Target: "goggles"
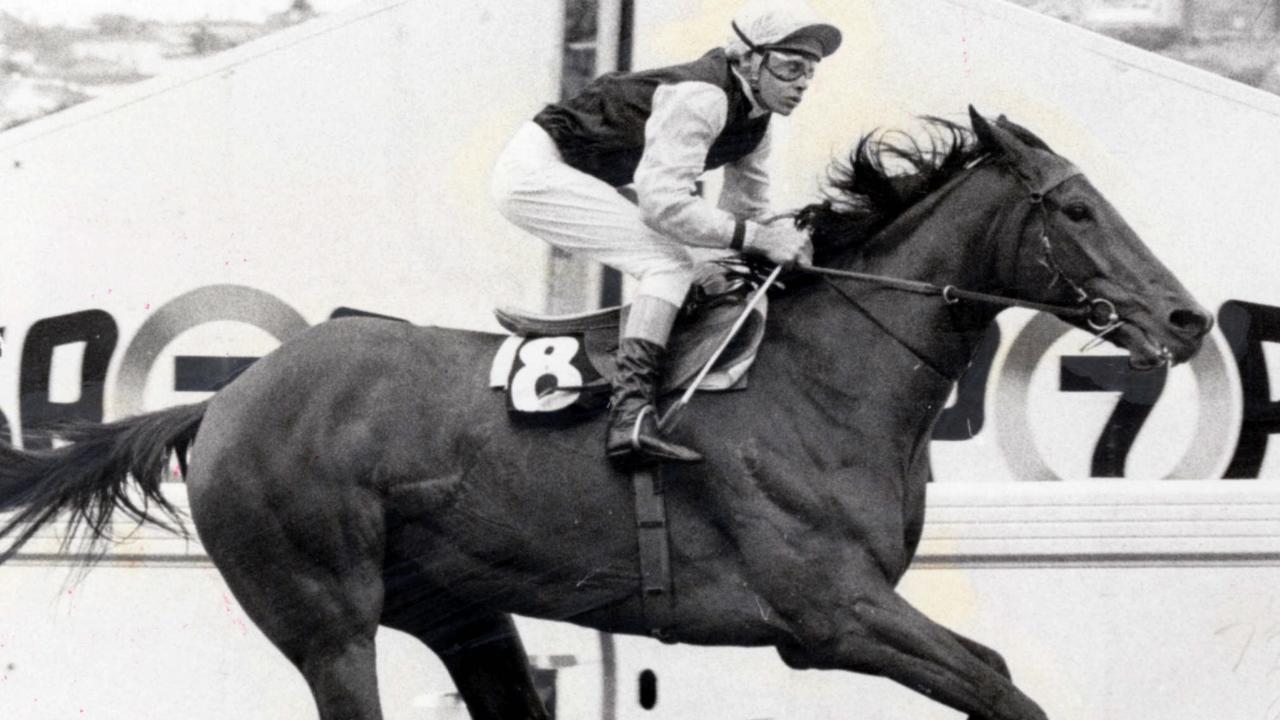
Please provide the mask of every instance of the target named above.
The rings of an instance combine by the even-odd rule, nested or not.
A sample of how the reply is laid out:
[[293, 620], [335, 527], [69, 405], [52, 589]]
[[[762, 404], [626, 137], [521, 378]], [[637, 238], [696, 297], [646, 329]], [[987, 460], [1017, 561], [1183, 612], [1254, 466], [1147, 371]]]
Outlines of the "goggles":
[[811, 80], [814, 76], [818, 60], [809, 58], [780, 49], [776, 49], [767, 45], [758, 45], [750, 40], [735, 22], [731, 22], [731, 27], [735, 33], [749, 49], [763, 55], [763, 64], [766, 70], [776, 78], [785, 82], [792, 82], [803, 76]]
[[764, 54], [763, 65], [764, 69], [779, 80], [786, 82], [796, 81], [803, 76], [811, 80], [815, 75], [817, 63], [813, 60], [796, 55], [781, 54], [777, 51], [769, 51]]

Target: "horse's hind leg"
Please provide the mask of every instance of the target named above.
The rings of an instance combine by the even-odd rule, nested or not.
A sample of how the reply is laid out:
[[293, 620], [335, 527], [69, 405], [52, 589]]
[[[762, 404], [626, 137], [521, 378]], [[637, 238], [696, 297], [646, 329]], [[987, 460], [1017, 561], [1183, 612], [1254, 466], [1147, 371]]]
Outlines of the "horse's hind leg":
[[380, 606], [381, 580], [375, 571], [362, 580], [357, 566], [347, 570], [316, 565], [317, 556], [287, 542], [273, 542], [259, 535], [256, 540], [271, 549], [246, 565], [234, 558], [246, 556], [205, 545], [246, 613], [276, 647], [299, 669], [310, 687], [321, 720], [381, 720], [376, 672], [375, 637]]
[[386, 624], [409, 632], [427, 644], [445, 664], [473, 720], [549, 720], [550, 716], [536, 690], [523, 645], [511, 617], [505, 614], [479, 611], [445, 624], [435, 622], [429, 627], [388, 620]]
[[288, 543], [264, 541], [270, 552], [256, 556], [252, 564], [244, 565], [211, 548], [210, 553], [246, 613], [276, 647], [298, 668], [308, 683], [321, 720], [382, 720], [376, 671], [375, 637], [380, 609], [381, 582], [376, 572], [362, 575], [355, 566], [349, 570], [313, 565], [316, 556]]
[[[383, 603], [381, 568], [385, 532], [381, 505], [358, 492], [328, 487], [314, 477], [299, 476], [268, 484], [243, 460], [229, 461], [207, 454], [203, 477], [193, 472], [192, 511], [203, 545], [247, 615], [302, 673], [312, 692], [321, 720], [381, 720], [373, 644]], [[208, 470], [213, 463], [219, 465], [216, 476]], [[284, 487], [289, 492], [271, 492]]]
[[322, 720], [380, 720], [381, 716], [375, 667], [376, 657], [373, 637], [346, 638], [333, 647], [311, 650], [293, 658], [309, 684]]

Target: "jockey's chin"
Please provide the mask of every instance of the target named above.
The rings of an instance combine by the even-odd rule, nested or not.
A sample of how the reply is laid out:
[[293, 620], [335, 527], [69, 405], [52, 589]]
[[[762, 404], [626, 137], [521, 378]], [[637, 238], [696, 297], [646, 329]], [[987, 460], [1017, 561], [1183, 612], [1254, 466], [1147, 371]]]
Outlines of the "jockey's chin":
[[779, 107], [772, 111], [783, 116], [789, 116], [800, 103], [801, 99], [797, 96], [796, 98], [784, 100]]

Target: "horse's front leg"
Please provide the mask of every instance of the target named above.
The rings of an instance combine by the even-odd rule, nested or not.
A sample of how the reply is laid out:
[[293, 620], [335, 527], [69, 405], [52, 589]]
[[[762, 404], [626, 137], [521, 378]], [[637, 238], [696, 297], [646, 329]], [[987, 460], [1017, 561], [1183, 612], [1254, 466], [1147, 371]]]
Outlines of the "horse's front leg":
[[[1012, 681], [1011, 673], [1005, 660], [997, 651], [985, 645], [953, 631], [949, 630], [951, 636], [991, 668], [1003, 677]], [[970, 715], [968, 720], [985, 720], [985, 718], [975, 715]]]
[[1007, 679], [1011, 679], [1011, 673], [1004, 658], [995, 650], [985, 645], [953, 631], [948, 630], [952, 637], [960, 643], [967, 649], [994, 670]]
[[[1046, 720], [1045, 712], [1010, 682], [1006, 665], [996, 652], [958, 635], [927, 618], [893, 590], [887, 583], [861, 583], [854, 596], [834, 601], [825, 606], [810, 605], [794, 620], [799, 641], [778, 649], [787, 664], [801, 668], [843, 669], [887, 677], [970, 716], [971, 720]], [[855, 576], [865, 581], [870, 567]]]

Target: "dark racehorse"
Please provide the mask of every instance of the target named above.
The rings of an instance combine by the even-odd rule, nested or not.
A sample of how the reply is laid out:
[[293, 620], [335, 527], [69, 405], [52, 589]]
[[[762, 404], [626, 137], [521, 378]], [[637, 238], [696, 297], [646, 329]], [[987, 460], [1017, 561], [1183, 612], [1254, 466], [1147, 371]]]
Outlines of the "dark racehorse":
[[[187, 477], [192, 517], [203, 545], [249, 616], [304, 675], [324, 719], [379, 719], [374, 640], [379, 624], [405, 630], [442, 657], [474, 719], [546, 718], [509, 613], [570, 622], [616, 633], [645, 633], [630, 482], [602, 457], [602, 420], [553, 431], [513, 425], [486, 379], [500, 336], [368, 319], [344, 319], [319, 325], [266, 356], [206, 403], [155, 412], [74, 432], [74, 443], [51, 450], [0, 449], [0, 509], [17, 511], [2, 531], [19, 542], [66, 509], [100, 539], [114, 506], [151, 518], [125, 491], [128, 475], [166, 511], [158, 484], [168, 449], [192, 446]], [[840, 669], [885, 676], [980, 720], [1035, 720], [1045, 713], [1013, 685], [1001, 655], [930, 621], [895, 592], [922, 535], [932, 425], [1000, 305], [851, 280], [826, 280], [802, 273], [775, 299], [748, 392], [701, 396], [685, 414], [676, 436], [706, 453], [705, 464], [665, 469], [675, 599], [669, 639], [690, 644], [769, 645], [792, 667]], [[1107, 339], [1128, 350], [1135, 368], [1184, 361], [1196, 352], [1212, 321], [1087, 180], [1026, 129], [972, 114], [973, 132], [937, 120], [925, 149], [864, 138], [848, 163], [835, 167], [828, 200], [801, 210], [799, 221], [813, 232], [817, 264], [1053, 304], [1080, 328], [1108, 326]]]

